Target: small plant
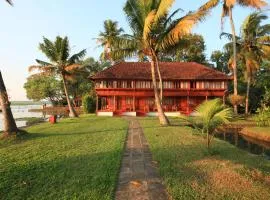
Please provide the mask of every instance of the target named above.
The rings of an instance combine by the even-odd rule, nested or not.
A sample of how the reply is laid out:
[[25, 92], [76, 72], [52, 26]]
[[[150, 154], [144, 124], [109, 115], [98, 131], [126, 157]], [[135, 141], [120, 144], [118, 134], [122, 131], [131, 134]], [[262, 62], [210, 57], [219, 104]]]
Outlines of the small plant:
[[95, 105], [96, 107], [95, 103], [95, 99], [91, 96], [87, 94], [87, 95], [84, 96], [82, 101], [84, 113], [93, 113], [95, 110]]
[[270, 107], [262, 106], [262, 107], [257, 109], [257, 114], [254, 118], [257, 124], [257, 126], [261, 126], [259, 127], [266, 126], [270, 126]]
[[194, 111], [198, 114], [194, 117], [181, 117], [191, 123], [194, 128], [201, 131], [202, 134], [206, 134], [207, 138], [207, 146], [208, 150], [210, 148], [210, 144], [214, 135], [214, 133], [217, 127], [221, 125], [229, 122], [229, 120], [233, 118], [233, 113], [231, 108], [226, 108], [222, 103], [220, 99], [215, 99], [207, 101], [206, 101], [199, 105]]

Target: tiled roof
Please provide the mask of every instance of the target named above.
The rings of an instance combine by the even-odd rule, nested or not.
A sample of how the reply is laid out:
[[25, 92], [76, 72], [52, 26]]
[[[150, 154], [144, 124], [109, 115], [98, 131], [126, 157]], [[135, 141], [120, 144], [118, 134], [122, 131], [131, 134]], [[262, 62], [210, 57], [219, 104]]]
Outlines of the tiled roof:
[[[232, 79], [225, 74], [214, 69], [194, 62], [160, 62], [159, 64], [161, 73], [163, 80], [179, 80], [177, 79], [184, 80], [227, 80]], [[136, 80], [151, 80], [151, 71], [149, 62], [121, 62], [110, 67], [89, 78], [94, 80], [97, 79], [122, 79], [131, 80], [129, 79]]]

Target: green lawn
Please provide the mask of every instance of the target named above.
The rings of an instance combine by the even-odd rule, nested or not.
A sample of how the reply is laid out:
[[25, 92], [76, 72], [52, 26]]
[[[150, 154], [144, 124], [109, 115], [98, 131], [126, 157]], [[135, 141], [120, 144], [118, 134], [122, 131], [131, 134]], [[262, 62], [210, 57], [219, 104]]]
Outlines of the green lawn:
[[117, 179], [124, 142], [127, 131], [128, 125], [126, 121], [120, 118], [108, 118], [89, 116], [85, 116], [77, 119], [66, 119], [55, 125], [51, 125], [46, 123], [31, 127], [26, 130], [31, 133], [20, 140], [0, 141], [0, 199], [6, 200], [27, 199], [92, 199], [101, 200], [112, 199]]
[[[242, 150], [238, 149], [234, 146], [223, 141], [215, 139], [213, 144], [211, 154], [209, 154], [206, 148], [206, 141], [201, 135], [197, 135], [190, 127], [179, 126], [163, 127], [158, 126], [158, 120], [151, 118], [146, 118], [140, 120], [153, 155], [153, 159], [159, 163], [159, 167], [160, 173], [164, 180], [168, 191], [173, 199], [264, 199], [270, 199], [270, 162], [259, 156], [256, 156]], [[176, 125], [177, 120], [173, 120]]]

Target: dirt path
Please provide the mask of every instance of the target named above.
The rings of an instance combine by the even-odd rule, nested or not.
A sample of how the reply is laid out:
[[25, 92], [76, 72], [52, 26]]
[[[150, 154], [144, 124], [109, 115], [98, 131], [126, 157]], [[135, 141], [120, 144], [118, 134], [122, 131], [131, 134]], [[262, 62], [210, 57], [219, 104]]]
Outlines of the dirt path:
[[169, 199], [167, 193], [157, 172], [157, 166], [152, 160], [151, 152], [150, 152], [148, 144], [144, 136], [143, 131], [137, 119], [135, 118], [127, 118], [130, 122], [126, 144], [124, 154], [122, 160], [121, 166], [116, 193], [116, 200], [165, 200]]

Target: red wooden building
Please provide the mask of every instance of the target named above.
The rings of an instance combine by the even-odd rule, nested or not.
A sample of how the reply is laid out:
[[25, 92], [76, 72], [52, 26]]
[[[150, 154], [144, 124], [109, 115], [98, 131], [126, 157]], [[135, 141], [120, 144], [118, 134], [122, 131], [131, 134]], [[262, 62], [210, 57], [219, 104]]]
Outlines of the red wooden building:
[[[146, 62], [121, 62], [110, 67], [102, 71], [91, 77], [91, 78], [95, 83], [95, 88], [97, 96], [97, 115], [107, 115], [111, 116], [116, 115], [123, 115], [142, 116], [140, 115], [152, 116], [156, 115], [157, 109], [155, 105], [153, 88], [151, 78], [150, 63]], [[225, 74], [200, 64], [193, 62], [188, 63], [174, 62], [160, 62], [160, 69], [163, 80], [163, 107], [166, 115], [171, 116], [179, 115], [180, 113], [189, 114], [193, 111], [196, 106], [205, 100], [212, 98], [224, 98], [226, 94], [228, 82], [231, 78]]]

